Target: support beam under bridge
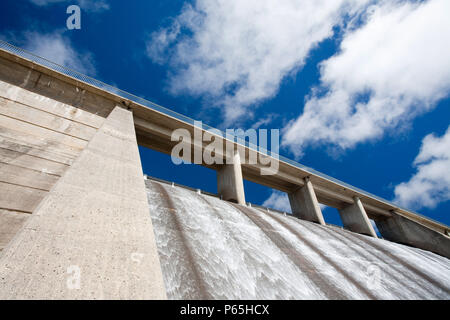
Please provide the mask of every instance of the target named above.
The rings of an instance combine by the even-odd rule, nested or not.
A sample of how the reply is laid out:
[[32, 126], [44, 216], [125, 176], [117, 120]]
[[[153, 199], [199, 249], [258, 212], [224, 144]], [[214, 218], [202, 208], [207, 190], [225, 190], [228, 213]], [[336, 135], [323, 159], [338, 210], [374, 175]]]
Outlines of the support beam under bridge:
[[304, 186], [298, 189], [293, 192], [288, 194], [289, 199], [293, 215], [305, 220], [325, 225], [325, 223], [320, 206], [315, 194], [314, 189], [311, 182], [308, 177], [303, 180], [305, 181]]
[[223, 200], [230, 201], [243, 205], [246, 205], [245, 197], [240, 156], [239, 152], [236, 152], [231, 160], [229, 164], [225, 164], [217, 170], [217, 184], [218, 194]]
[[371, 236], [377, 238], [376, 232], [373, 227], [359, 198], [355, 196], [354, 200], [354, 204], [348, 206], [340, 210], [339, 211], [344, 227], [349, 230], [354, 232], [363, 234]]

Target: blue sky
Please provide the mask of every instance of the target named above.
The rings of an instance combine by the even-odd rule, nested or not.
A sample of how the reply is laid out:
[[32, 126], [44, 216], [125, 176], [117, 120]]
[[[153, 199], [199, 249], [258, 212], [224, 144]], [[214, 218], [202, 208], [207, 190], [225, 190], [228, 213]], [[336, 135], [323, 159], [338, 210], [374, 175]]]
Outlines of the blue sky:
[[[409, 1], [393, 0], [286, 1], [283, 5], [273, 0], [225, 1], [212, 0], [174, 1], [5, 0], [0, 3], [0, 38], [101, 80], [215, 127], [247, 129], [259, 124], [264, 128], [281, 130], [283, 147], [280, 153], [324, 173], [448, 224], [450, 217], [450, 124], [450, 24], [445, 14], [450, 8], [448, 0]], [[144, 172], [150, 175], [216, 193], [216, 172], [194, 165], [174, 166], [168, 156], [140, 148]], [[247, 201], [284, 208], [287, 204], [285, 197], [267, 188], [245, 182]], [[81, 30], [66, 29], [66, 7], [77, 3], [81, 8]], [[324, 212], [327, 222], [341, 224], [335, 211], [327, 208]]]

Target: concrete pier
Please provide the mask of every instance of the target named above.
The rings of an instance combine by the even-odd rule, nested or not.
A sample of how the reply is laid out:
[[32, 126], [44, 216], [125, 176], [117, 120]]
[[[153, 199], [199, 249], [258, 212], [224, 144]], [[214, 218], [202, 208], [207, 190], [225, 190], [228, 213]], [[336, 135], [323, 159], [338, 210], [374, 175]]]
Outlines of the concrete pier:
[[318, 201], [312, 184], [309, 178], [304, 178], [304, 186], [291, 193], [288, 194], [289, 199], [293, 215], [305, 220], [318, 223], [325, 226], [325, 223]]
[[441, 233], [435, 231], [423, 225], [409, 219], [395, 212], [392, 212], [392, 217], [378, 220], [375, 221], [380, 233], [386, 240], [406, 244], [415, 247], [434, 252], [450, 259], [450, 237]]
[[350, 205], [339, 211], [344, 227], [349, 230], [354, 232], [363, 234], [378, 238], [375, 231], [359, 198], [354, 196], [354, 204]]
[[244, 189], [242, 172], [240, 156], [238, 152], [233, 155], [232, 164], [224, 164], [221, 168], [217, 170], [217, 184], [218, 194], [223, 200], [232, 201], [242, 205], [246, 205]]
[[139, 154], [135, 134], [132, 113], [117, 106], [108, 117], [73, 164], [59, 180], [29, 218], [22, 229], [5, 248], [0, 258], [0, 299], [164, 299], [166, 295], [148, 207]]

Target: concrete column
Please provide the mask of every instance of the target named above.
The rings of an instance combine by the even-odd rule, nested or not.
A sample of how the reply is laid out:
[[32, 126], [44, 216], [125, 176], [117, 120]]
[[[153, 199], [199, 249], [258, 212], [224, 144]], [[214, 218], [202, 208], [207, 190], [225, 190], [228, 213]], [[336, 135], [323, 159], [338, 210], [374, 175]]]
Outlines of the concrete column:
[[304, 178], [305, 183], [303, 187], [288, 195], [293, 215], [298, 217], [298, 218], [325, 225], [325, 222], [312, 184], [309, 178]]
[[222, 197], [223, 200], [232, 201], [242, 205], [246, 205], [241, 165], [240, 156], [237, 151], [234, 155], [232, 164], [226, 164], [221, 167], [217, 172], [217, 177], [218, 195]]
[[363, 234], [378, 238], [375, 231], [359, 198], [354, 196], [354, 204], [350, 205], [343, 209], [339, 211], [344, 227], [349, 230], [354, 232]]
[[433, 230], [417, 222], [413, 221], [394, 212], [392, 212], [392, 217], [376, 220], [376, 224], [382, 237], [388, 240], [412, 246], [434, 252], [450, 259], [450, 237], [448, 236]]
[[59, 180], [30, 217], [22, 229], [5, 249], [0, 258], [0, 299], [165, 299], [166, 295], [147, 200], [143, 176], [134, 128], [132, 113], [117, 106], [107, 118], [73, 164]]

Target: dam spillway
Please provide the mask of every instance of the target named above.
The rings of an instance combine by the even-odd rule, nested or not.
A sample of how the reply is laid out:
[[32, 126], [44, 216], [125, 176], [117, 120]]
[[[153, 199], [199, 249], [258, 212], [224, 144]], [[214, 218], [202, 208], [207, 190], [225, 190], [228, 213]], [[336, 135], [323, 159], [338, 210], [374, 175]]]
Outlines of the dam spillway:
[[146, 179], [147, 198], [168, 299], [450, 299], [450, 260], [427, 251], [351, 232], [332, 226], [324, 226], [271, 211], [239, 205], [180, 187]]

